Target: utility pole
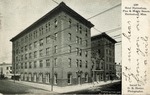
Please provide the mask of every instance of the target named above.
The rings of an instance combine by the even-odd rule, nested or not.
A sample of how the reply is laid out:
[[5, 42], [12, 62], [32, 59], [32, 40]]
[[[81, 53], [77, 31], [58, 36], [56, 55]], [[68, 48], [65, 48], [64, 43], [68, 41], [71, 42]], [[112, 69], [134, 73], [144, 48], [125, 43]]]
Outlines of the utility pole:
[[54, 79], [54, 54], [55, 54], [54, 41], [57, 39], [54, 37], [50, 38], [52, 39], [52, 76], [51, 87], [51, 91], [53, 91]]

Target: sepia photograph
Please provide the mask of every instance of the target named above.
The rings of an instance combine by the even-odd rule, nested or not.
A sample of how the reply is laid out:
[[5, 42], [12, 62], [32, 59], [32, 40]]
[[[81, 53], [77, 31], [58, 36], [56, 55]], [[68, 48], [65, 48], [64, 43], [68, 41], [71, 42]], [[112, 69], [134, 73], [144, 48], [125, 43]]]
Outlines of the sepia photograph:
[[0, 0], [0, 95], [7, 94], [121, 94], [122, 92], [122, 37], [121, 8], [122, 4], [121, 0]]

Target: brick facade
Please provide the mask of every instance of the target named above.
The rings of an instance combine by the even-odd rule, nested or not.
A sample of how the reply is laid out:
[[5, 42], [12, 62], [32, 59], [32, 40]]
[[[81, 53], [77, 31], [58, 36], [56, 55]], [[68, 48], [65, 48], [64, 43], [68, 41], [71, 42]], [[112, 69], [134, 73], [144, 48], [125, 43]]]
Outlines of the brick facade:
[[[13, 44], [12, 48], [13, 50], [13, 61], [13, 72], [21, 75], [21, 80], [42, 83], [51, 84], [52, 78], [52, 69], [54, 66], [54, 84], [60, 86], [65, 86], [75, 84], [80, 84], [91, 81], [91, 73], [90, 69], [91, 65], [91, 52], [89, 49], [91, 48], [91, 44], [90, 35], [91, 35], [90, 28], [94, 26], [93, 25], [78, 14], [68, 7], [63, 3], [60, 3], [59, 5], [50, 12], [37, 21], [22, 32], [13, 38], [11, 40]], [[74, 17], [77, 16], [76, 18]]]

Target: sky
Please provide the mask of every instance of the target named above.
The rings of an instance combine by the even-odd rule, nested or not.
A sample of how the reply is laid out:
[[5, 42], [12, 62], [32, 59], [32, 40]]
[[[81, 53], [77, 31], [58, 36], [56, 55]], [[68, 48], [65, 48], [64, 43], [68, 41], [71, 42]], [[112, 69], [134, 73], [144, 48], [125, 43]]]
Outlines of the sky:
[[[56, 3], [52, 0], [0, 0], [0, 63], [4, 62], [9, 63], [13, 62], [12, 61], [12, 44], [10, 41], [11, 37], [12, 38], [29, 26], [58, 5], [57, 3]], [[64, 2], [68, 6], [85, 18], [87, 19], [93, 16], [121, 3], [121, 0], [54, 0], [59, 3]], [[121, 27], [121, 6], [112, 9], [88, 20], [95, 25], [91, 30], [91, 36], [101, 34], [99, 33], [103, 32], [117, 28]], [[121, 60], [121, 44], [116, 44], [115, 49], [115, 62], [120, 64]], [[121, 28], [114, 31], [107, 32], [111, 37], [115, 38], [116, 42], [121, 40], [121, 38], [113, 37], [116, 35], [121, 34]]]

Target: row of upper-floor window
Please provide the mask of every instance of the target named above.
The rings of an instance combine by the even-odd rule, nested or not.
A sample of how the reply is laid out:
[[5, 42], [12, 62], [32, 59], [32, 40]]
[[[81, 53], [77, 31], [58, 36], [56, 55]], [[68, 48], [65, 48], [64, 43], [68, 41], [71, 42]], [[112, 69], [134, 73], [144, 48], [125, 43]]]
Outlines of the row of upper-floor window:
[[[16, 62], [25, 60], [35, 58], [47, 56], [51, 56], [49, 55], [52, 54], [52, 51], [50, 51], [50, 47], [48, 47], [47, 49], [46, 47], [46, 51], [45, 53], [43, 49], [41, 49], [41, 50], [28, 53], [24, 54], [25, 55], [16, 56], [15, 60], [14, 61]], [[82, 49], [76, 48], [76, 55], [81, 56], [82, 56]], [[65, 55], [67, 53], [72, 53], [71, 48], [71, 46], [69, 46], [69, 49], [66, 53], [65, 51]], [[85, 51], [85, 57], [88, 57], [88, 51]], [[56, 49], [58, 49], [56, 47], [55, 45], [55, 49]], [[55, 50], [56, 54], [58, 52]], [[38, 55], [39, 55], [39, 56], [38, 57]]]
[[112, 49], [114, 48], [114, 43], [111, 42], [107, 40], [105, 40], [102, 38], [97, 41], [96, 39], [96, 41], [92, 41], [92, 46], [95, 47], [95, 46], [104, 47], [102, 46], [108, 47]]
[[[13, 49], [17, 51], [15, 51], [16, 53], [17, 54], [21, 54], [19, 53], [26, 51], [34, 49], [32, 48], [37, 48], [39, 46], [44, 46], [45, 43], [43, 42], [46, 42], [46, 45], [51, 43], [52, 39], [51, 40], [51, 35], [50, 35], [45, 38], [38, 40], [40, 41], [35, 41], [35, 42], [28, 44], [30, 45], [21, 46], [15, 49], [15, 48]], [[83, 40], [81, 40], [83, 39], [77, 36], [76, 37], [76, 43], [83, 45], [82, 44]], [[69, 37], [68, 35], [69, 42], [71, 39], [71, 33], [68, 33]], [[88, 46], [88, 40], [85, 40], [85, 46]], [[57, 39], [57, 34], [56, 32], [54, 37]]]
[[[53, 54], [53, 52], [51, 48], [49, 47], [45, 48], [47, 49], [41, 49], [38, 51], [31, 52], [19, 55], [20, 56], [16, 56], [15, 60], [16, 62], [25, 60], [35, 58], [47, 56], [51, 56], [49, 55]], [[83, 51], [84, 53], [85, 58], [86, 57], [88, 57], [88, 50], [84, 50], [84, 51], [82, 49], [78, 48], [77, 47], [75, 51], [77, 56], [83, 56]], [[68, 49], [65, 53], [64, 51], [64, 54], [68, 53], [69, 54], [74, 52], [72, 49], [71, 45], [68, 45]], [[56, 44], [54, 47], [54, 53], [58, 53], [58, 49]]]
[[[32, 63], [32, 61], [23, 63], [18, 64], [20, 63], [16, 63], [16, 67], [14, 68], [18, 69], [22, 69], [33, 68], [39, 68], [37, 67], [41, 68], [46, 67], [50, 67], [53, 63], [50, 62], [50, 59], [45, 59], [47, 60], [39, 60], [39, 66], [37, 61], [33, 61]], [[82, 68], [83, 66], [83, 61], [78, 59], [76, 59], [76, 67], [78, 67]], [[75, 66], [71, 66], [73, 65], [73, 62], [71, 58], [68, 58], [68, 67], [70, 68]], [[54, 66], [57, 67], [58, 65], [58, 59], [56, 58], [54, 58]], [[88, 68], [88, 61], [85, 61], [85, 68]]]
[[106, 70], [115, 70], [115, 65], [110, 64], [106, 64]]
[[113, 56], [114, 56], [114, 50], [112, 49], [106, 49], [106, 55]]
[[[47, 30], [48, 25], [50, 28], [50, 24], [45, 24], [45, 26], [46, 28], [43, 28], [43, 26], [41, 26], [37, 29], [32, 32], [31, 32], [20, 38], [20, 40], [19, 40], [14, 43], [14, 47], [18, 47], [19, 46], [23, 43], [25, 43], [31, 40], [43, 35], [44, 33], [44, 31], [42, 30], [46, 29], [46, 30], [47, 32], [51, 30]], [[81, 24], [80, 26], [78, 22], [77, 24], [76, 28], [77, 26], [76, 31], [79, 31], [81, 34], [83, 30], [82, 31], [82, 26]], [[55, 29], [57, 27], [57, 23], [58, 23], [57, 19], [55, 19]], [[88, 29], [86, 29], [85, 32], [85, 36], [88, 36]]]
[[104, 63], [102, 62], [98, 63], [100, 62], [96, 63], [96, 69], [104, 69]]
[[112, 62], [113, 64], [114, 60], [114, 57], [112, 57], [106, 56], [106, 62]]

